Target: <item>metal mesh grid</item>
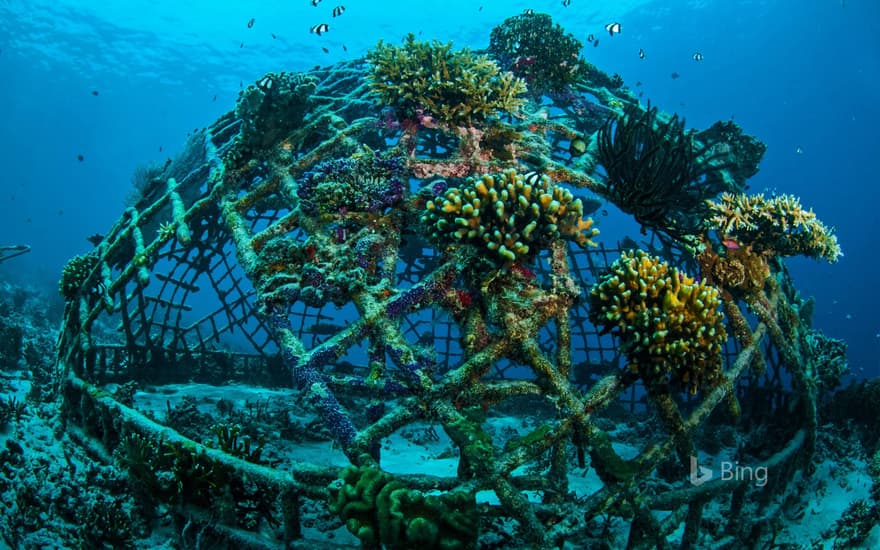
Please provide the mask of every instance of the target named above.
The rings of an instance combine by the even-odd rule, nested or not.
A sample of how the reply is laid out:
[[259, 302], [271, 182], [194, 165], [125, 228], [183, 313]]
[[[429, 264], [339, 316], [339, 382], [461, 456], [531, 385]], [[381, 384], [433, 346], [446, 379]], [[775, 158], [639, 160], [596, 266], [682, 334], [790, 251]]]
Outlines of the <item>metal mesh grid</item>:
[[[448, 429], [465, 421], [460, 407], [534, 396], [556, 404], [558, 415], [546, 437], [532, 448], [498, 453], [491, 475], [471, 473], [452, 479], [408, 478], [412, 486], [494, 490], [501, 502], [494, 512], [517, 520], [526, 539], [540, 545], [564, 536], [564, 526], [544, 530], [539, 519], [548, 503], [530, 504], [520, 491], [528, 488], [566, 495], [571, 438], [581, 457], [593, 414], [617, 399], [630, 411], [645, 410], [645, 390], [620, 378], [622, 358], [614, 338], [600, 334], [589, 321], [585, 301], [575, 299], [565, 314], [544, 319], [532, 338], [512, 343], [505, 334], [485, 335], [478, 349], [467, 338], [478, 332], [452, 315], [457, 308], [451, 293], [461, 279], [454, 262], [438, 255], [412, 233], [374, 230], [390, 243], [401, 237], [407, 241], [386, 254], [367, 290], [355, 291], [342, 309], [330, 302], [317, 306], [300, 301], [291, 281], [299, 281], [302, 265], [287, 261], [267, 262], [257, 251], [280, 243], [307, 257], [331, 241], [313, 241], [319, 229], [302, 218], [297, 210], [296, 179], [323, 158], [350, 157], [364, 141], [374, 143], [380, 114], [364, 88], [362, 66], [352, 63], [308, 72], [317, 85], [311, 99], [312, 116], [270, 151], [254, 151], [251, 161], [228, 160], [242, 148], [243, 127], [238, 113], [229, 113], [191, 140], [186, 151], [121, 219], [97, 250], [97, 264], [77, 300], [68, 304], [59, 360], [71, 371], [66, 393], [75, 423], [92, 426], [107, 445], [118, 444], [127, 430], [145, 434], [154, 428], [120, 404], [101, 398], [86, 408], [90, 386], [131, 379], [161, 383], [197, 378], [214, 384], [238, 379], [258, 384], [296, 386], [313, 405], [349, 459], [362, 467], [380, 439], [419, 418], [427, 417]], [[582, 290], [590, 287], [622, 250], [601, 245], [593, 250], [558, 246], [538, 260], [536, 281], [571, 280]], [[728, 373], [744, 399], [758, 379], [739, 376], [762, 351], [771, 365], [761, 386], [778, 395], [783, 388], [777, 338], [758, 346], [773, 318], [752, 319], [749, 338], [728, 344]], [[666, 412], [666, 421], [692, 431], [727, 394], [723, 387], [699, 399], [671, 395], [653, 405]], [[587, 520], [632, 497], [631, 487], [623, 492], [609, 482], [588, 500], [556, 502], [562, 511]], [[460, 163], [455, 136], [432, 132], [415, 147], [415, 158]], [[673, 431], [638, 457], [647, 473], [661, 460], [687, 447]], [[332, 392], [365, 392], [374, 400], [391, 400], [384, 413], [365, 418]], [[571, 161], [565, 141], [553, 134], [548, 165], [583, 185], [584, 178], [561, 164]], [[645, 497], [644, 515], [655, 501], [686, 511], [701, 507], [705, 496], [683, 490], [675, 504], [656, 496]], [[283, 486], [287, 492], [324, 496], [325, 472]], [[549, 452], [552, 475], [542, 480], [512, 474], [517, 466], [542, 461]], [[811, 438], [810, 434], [793, 437], [770, 461], [784, 463]], [[264, 481], [272, 476], [211, 454], [212, 459]], [[790, 299], [772, 285], [767, 291], [782, 309]], [[474, 460], [464, 440], [455, 440], [463, 463]], [[111, 426], [93, 411], [99, 408], [124, 420]], [[410, 229], [406, 210], [388, 224]], [[634, 538], [646, 527], [645, 521], [633, 521]], [[674, 254], [668, 258], [678, 265], [685, 260]], [[563, 341], [561, 327], [571, 327]], [[678, 524], [663, 526], [667, 534]]]

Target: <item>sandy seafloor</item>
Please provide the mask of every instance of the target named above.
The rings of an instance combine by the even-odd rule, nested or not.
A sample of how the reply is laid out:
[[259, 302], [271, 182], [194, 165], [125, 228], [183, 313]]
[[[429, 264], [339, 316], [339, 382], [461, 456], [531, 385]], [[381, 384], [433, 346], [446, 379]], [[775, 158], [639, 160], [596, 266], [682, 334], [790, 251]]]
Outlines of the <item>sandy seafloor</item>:
[[[28, 360], [20, 359], [15, 367], [0, 370], [0, 397], [26, 403], [22, 416], [0, 428], [0, 548], [64, 548], [80, 534], [83, 510], [91, 506], [105, 506], [124, 495], [126, 473], [111, 464], [100, 464], [68, 436], [59, 418], [57, 401], [38, 401], [49, 392], [34, 387], [55, 356], [51, 344], [57, 335], [52, 310], [54, 298], [29, 288], [26, 292], [24, 314], [4, 309], [3, 324], [22, 326], [24, 347], [32, 350]], [[825, 425], [820, 433], [814, 474], [799, 480], [802, 498], [786, 504], [775, 544], [793, 544], [787, 548], [832, 548], [835, 523], [853, 500], [870, 498], [871, 483], [864, 456], [851, 456], [859, 443], [840, 437], [845, 431], [834, 425]], [[218, 401], [225, 398], [235, 410], [246, 410], [260, 404], [264, 413], [287, 413], [291, 425], [312, 431], [318, 423], [292, 389], [269, 389], [239, 384], [216, 386], [192, 383], [141, 388], [134, 395], [135, 408], [161, 421], [168, 410], [188, 399], [204, 414], [218, 416]], [[413, 423], [382, 442], [381, 466], [391, 473], [416, 473], [444, 476], [454, 476], [458, 460], [443, 429]], [[343, 467], [348, 464], [343, 454], [328, 441], [316, 438], [291, 444], [277, 433], [266, 433], [262, 459], [280, 466], [294, 460]], [[314, 507], [306, 509], [302, 518], [305, 548], [358, 546], [355, 538], [339, 523]], [[528, 415], [488, 417], [488, 431], [496, 442], [524, 435], [537, 427], [541, 419]], [[643, 421], [635, 419], [613, 427], [612, 434], [615, 449], [625, 459], [636, 455], [644, 429]], [[178, 548], [172, 522], [159, 520], [153, 530], [134, 541], [134, 548]], [[589, 466], [569, 474], [570, 490], [580, 497], [598, 490], [603, 484]], [[613, 547], [625, 547], [628, 526], [619, 521], [613, 525]], [[8, 304], [14, 294], [22, 297], [22, 289], [0, 282], [0, 303]], [[875, 527], [861, 547], [880, 548], [880, 527]], [[704, 522], [723, 516], [720, 504], [714, 501], [704, 513]], [[725, 446], [716, 456], [700, 458], [709, 463], [731, 458], [734, 449]], [[478, 493], [478, 502], [493, 502], [493, 492]], [[681, 532], [676, 532], [671, 539], [673, 546], [680, 540]], [[42, 355], [37, 358], [32, 351], [39, 348]], [[568, 548], [579, 548], [574, 541]]]

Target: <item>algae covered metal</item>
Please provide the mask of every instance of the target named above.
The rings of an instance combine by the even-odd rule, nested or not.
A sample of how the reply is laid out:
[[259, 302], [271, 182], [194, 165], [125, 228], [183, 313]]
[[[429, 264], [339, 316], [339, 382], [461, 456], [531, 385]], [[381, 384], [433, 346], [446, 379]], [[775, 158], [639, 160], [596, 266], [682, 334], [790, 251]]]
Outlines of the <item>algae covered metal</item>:
[[[786, 481], [809, 462], [816, 436], [817, 379], [835, 380], [814, 342], [828, 339], [810, 328], [809, 305], [796, 291], [779, 256], [799, 253], [834, 261], [840, 251], [833, 234], [791, 200], [772, 202], [742, 195], [743, 174], [753, 174], [764, 148], [741, 131], [689, 133], [679, 119], [642, 106], [617, 76], [609, 76], [579, 57], [577, 41], [536, 13], [506, 20], [487, 54], [407, 38], [400, 47], [381, 43], [363, 59], [296, 73], [270, 73], [243, 90], [234, 109], [188, 140], [184, 152], [141, 182], [139, 196], [91, 253], [70, 261], [60, 287], [68, 302], [59, 349], [66, 420], [83, 443], [117, 454], [155, 504], [227, 541], [260, 548], [301, 541], [303, 508], [320, 508], [367, 547], [477, 548], [484, 541], [546, 548], [597, 543], [609, 534], [603, 522], [616, 517], [633, 547], [663, 546], [674, 532], [685, 547], [706, 535], [717, 540], [763, 540], [777, 499], [794, 489]], [[344, 468], [315, 459], [267, 459], [264, 447], [283, 448], [286, 430], [272, 431], [274, 441], [246, 437], [240, 425], [218, 424], [198, 437], [175, 425], [171, 404], [164, 420], [136, 409], [134, 392], [184, 381], [219, 386], [238, 384], [289, 391], [289, 399], [315, 413], [319, 430], [349, 464]], [[773, 472], [772, 485], [758, 489], [742, 478], [691, 483], [691, 460], [700, 451], [693, 437], [713, 412], [731, 426], [742, 416], [778, 435], [748, 458]], [[385, 463], [394, 434], [428, 424], [427, 436], [450, 442], [447, 456], [422, 456], [413, 471], [392, 473]], [[595, 212], [606, 199], [644, 224], [642, 242], [596, 229]], [[625, 457], [614, 433], [615, 418], [651, 413], [655, 429]], [[532, 26], [564, 45], [534, 55], [508, 38]], [[709, 535], [702, 520], [705, 503], [731, 497], [726, 523]], [[499, 432], [491, 423], [500, 416], [536, 421], [525, 433]], [[573, 489], [577, 477], [591, 474], [599, 479], [586, 495]], [[786, 424], [773, 414], [782, 401], [789, 405]], [[456, 467], [443, 475], [435, 465], [451, 458]], [[282, 422], [266, 413], [265, 425]]]

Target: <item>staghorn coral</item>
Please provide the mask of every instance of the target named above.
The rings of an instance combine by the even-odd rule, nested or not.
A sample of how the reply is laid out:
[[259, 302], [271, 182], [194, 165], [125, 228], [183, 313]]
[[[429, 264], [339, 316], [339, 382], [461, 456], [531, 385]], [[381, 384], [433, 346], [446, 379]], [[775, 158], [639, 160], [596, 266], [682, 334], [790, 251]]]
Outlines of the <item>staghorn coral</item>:
[[488, 52], [504, 70], [508, 70], [526, 81], [529, 95], [537, 99], [543, 95], [564, 92], [582, 76], [586, 74], [588, 65], [580, 55], [582, 43], [558, 24], [554, 24], [549, 14], [525, 13], [505, 19], [502, 24], [491, 30]]
[[603, 331], [613, 333], [620, 338], [622, 351], [627, 355], [630, 369], [641, 377], [649, 386], [667, 379], [672, 386], [695, 393], [700, 389], [711, 389], [722, 381], [722, 350], [727, 338], [720, 306], [719, 291], [703, 282], [697, 282], [659, 259], [639, 250], [626, 252], [610, 266], [610, 270], [590, 290], [590, 320]]
[[421, 221], [426, 225], [430, 240], [445, 248], [463, 244], [488, 249], [495, 259], [504, 262], [526, 262], [555, 240], [565, 236], [583, 246], [594, 245], [591, 238], [599, 233], [592, 226], [592, 219], [583, 219], [583, 201], [574, 198], [570, 191], [553, 183], [549, 176], [533, 172], [522, 175], [511, 169], [497, 175], [485, 175], [480, 178], [468, 178], [464, 186], [448, 188], [442, 196], [428, 202]]
[[380, 41], [374, 50], [368, 51], [367, 60], [370, 65], [367, 77], [372, 91], [379, 96], [381, 102], [394, 108], [401, 119], [412, 120], [428, 114], [442, 124], [453, 126], [471, 126], [498, 112], [516, 113], [523, 104], [522, 96], [526, 91], [526, 84], [509, 72], [502, 73], [497, 65], [486, 56], [475, 56], [467, 49], [452, 51], [452, 42], [447, 44], [420, 42], [410, 32], [402, 46], [391, 46]]
[[674, 115], [665, 122], [661, 121], [656, 106], [643, 110], [637, 105], [631, 105], [620, 119], [613, 113], [597, 134], [598, 162], [606, 171], [606, 181], [597, 191], [637, 220], [643, 226], [680, 238], [699, 233], [708, 210], [705, 201], [725, 189], [722, 178], [707, 176], [723, 167], [714, 164], [727, 153], [710, 153], [710, 146], [698, 147], [685, 129], [685, 122]]
[[822, 223], [811, 209], [805, 211], [797, 197], [790, 195], [767, 198], [762, 194], [752, 195], [723, 193], [718, 200], [707, 201], [711, 214], [707, 222], [709, 228], [719, 231], [723, 236], [733, 238], [752, 247], [755, 252], [771, 255], [791, 256], [800, 255], [835, 262], [843, 255], [833, 230]]
[[383, 547], [393, 549], [413, 548], [436, 549], [461, 549], [476, 548], [478, 529], [476, 502], [473, 494], [461, 491], [427, 495], [417, 490], [409, 488], [401, 481], [375, 467], [352, 467], [344, 468], [338, 480], [330, 486], [330, 509], [344, 520], [348, 529], [359, 538], [365, 547], [374, 548]]

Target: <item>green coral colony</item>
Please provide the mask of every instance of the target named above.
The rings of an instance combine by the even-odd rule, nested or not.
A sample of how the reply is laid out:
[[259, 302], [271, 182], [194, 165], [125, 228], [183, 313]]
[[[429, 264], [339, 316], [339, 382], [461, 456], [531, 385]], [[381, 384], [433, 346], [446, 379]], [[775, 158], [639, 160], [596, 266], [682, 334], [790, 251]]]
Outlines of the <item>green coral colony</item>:
[[[543, 13], [512, 16], [493, 31], [487, 54], [408, 36], [399, 47], [381, 42], [362, 60], [296, 74], [269, 74], [243, 91], [235, 109], [196, 137], [192, 148], [141, 189], [142, 196], [94, 251], [67, 264], [59, 288], [69, 304], [61, 348], [70, 420], [112, 447], [151, 506], [169, 506], [183, 524], [211, 525], [212, 537], [241, 543], [281, 525], [287, 543], [303, 537], [299, 524], [301, 499], [318, 501], [367, 548], [477, 548], [486, 535], [486, 547], [608, 547], [597, 518], [618, 518], [629, 526], [629, 547], [648, 547], [677, 535], [683, 547], [694, 547], [705, 534], [704, 502], [735, 492], [730, 528], [767, 538], [745, 518], [773, 499], [751, 499], [746, 486], [723, 482], [693, 492], [686, 484], [659, 491], [647, 477], [664, 463], [683, 480], [696, 429], [722, 399], [737, 401], [732, 389], [743, 372], [786, 369], [797, 396], [789, 399], [794, 424], [774, 432], [772, 417], [751, 417], [782, 438], [764, 464], [797, 469], [815, 448], [817, 387], [834, 383], [819, 361], [841, 365], [844, 348], [809, 328], [809, 304], [795, 293], [779, 257], [800, 255], [834, 261], [842, 254], [832, 231], [794, 198], [743, 195], [744, 176], [755, 173], [764, 146], [731, 123], [695, 135], [678, 118], [641, 105], [617, 75], [609, 76], [580, 57], [581, 44]], [[342, 470], [294, 461], [282, 472], [269, 466], [279, 438], [250, 439], [260, 427], [226, 420], [206, 423], [206, 431], [174, 425], [174, 418], [197, 415], [195, 405], [168, 410], [167, 427], [130, 409], [132, 400], [96, 387], [108, 363], [92, 325], [112, 312], [121, 320], [128, 360], [155, 369], [182, 358], [219, 366], [224, 381], [236, 375], [234, 355], [209, 355], [224, 329], [240, 328], [269, 365], [260, 377], [275, 384], [293, 384], [350, 465]], [[417, 421], [441, 427], [459, 465], [456, 475], [401, 475], [384, 469], [382, 441]], [[624, 461], [601, 414], [638, 383], [661, 419], [650, 445]], [[653, 240], [614, 249], [587, 217], [598, 204], [597, 195], [633, 217]], [[501, 405], [548, 411], [538, 427], [519, 437], [493, 433], [486, 415]], [[221, 318], [187, 326], [175, 304], [204, 284], [216, 288]], [[357, 319], [327, 338], [310, 339], [304, 309], [345, 306]], [[569, 482], [574, 468], [596, 470], [604, 486], [590, 497], [574, 498]], [[592, 377], [582, 371], [596, 353], [612, 354], [617, 368]], [[453, 327], [447, 337], [407, 328], [439, 319]], [[160, 260], [190, 267], [155, 277]], [[214, 255], [233, 247], [239, 272], [222, 275], [232, 257]], [[358, 365], [336, 371], [343, 359], [365, 353]], [[147, 307], [169, 308], [162, 320], [152, 320]], [[501, 542], [497, 533], [501, 524], [514, 527]], [[241, 290], [242, 272], [255, 290]], [[528, 376], [508, 376], [513, 365]], [[674, 510], [660, 521], [655, 510]]]

